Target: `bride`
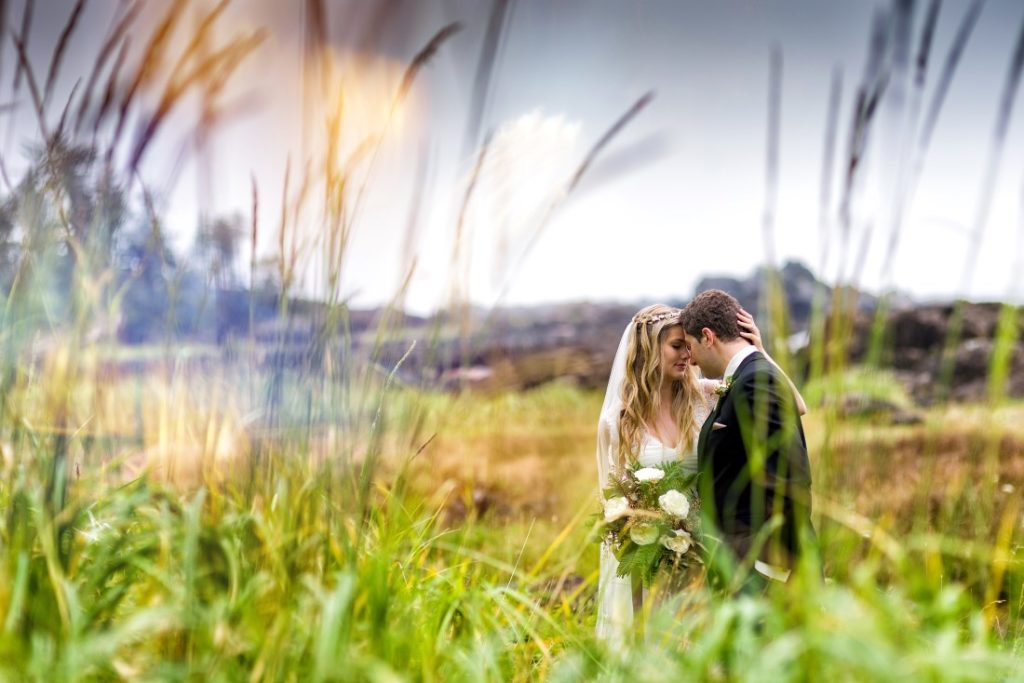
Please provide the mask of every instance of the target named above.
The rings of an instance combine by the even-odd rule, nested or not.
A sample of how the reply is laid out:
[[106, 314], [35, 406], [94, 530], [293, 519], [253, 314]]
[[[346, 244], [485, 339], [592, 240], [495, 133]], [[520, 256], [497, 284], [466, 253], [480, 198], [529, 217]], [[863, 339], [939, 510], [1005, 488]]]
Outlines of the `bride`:
[[[623, 333], [615, 356], [599, 421], [597, 455], [599, 490], [607, 486], [609, 475], [635, 463], [648, 467], [675, 460], [681, 461], [683, 472], [688, 475], [698, 473], [697, 438], [702, 424], [713, 409], [719, 381], [698, 377], [687, 350], [679, 320], [680, 310], [659, 303], [641, 309], [632, 319]], [[622, 644], [632, 623], [634, 608], [634, 597], [631, 578], [616, 576], [617, 561], [611, 547], [604, 542], [601, 547], [598, 593], [597, 637]], [[744, 310], [738, 316], [741, 334], [770, 360], [762, 345], [759, 331], [752, 317]], [[801, 413], [806, 412], [803, 401], [794, 387]]]

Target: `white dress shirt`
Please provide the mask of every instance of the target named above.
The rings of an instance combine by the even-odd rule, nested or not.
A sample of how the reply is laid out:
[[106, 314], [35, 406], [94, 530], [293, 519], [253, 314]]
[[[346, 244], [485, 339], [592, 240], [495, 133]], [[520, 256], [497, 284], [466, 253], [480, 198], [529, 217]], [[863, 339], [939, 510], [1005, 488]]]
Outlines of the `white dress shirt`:
[[752, 345], [748, 345], [748, 346], [737, 352], [729, 361], [723, 374], [723, 381], [728, 380], [737, 370], [743, 360], [753, 353], [757, 352], [757, 348]]

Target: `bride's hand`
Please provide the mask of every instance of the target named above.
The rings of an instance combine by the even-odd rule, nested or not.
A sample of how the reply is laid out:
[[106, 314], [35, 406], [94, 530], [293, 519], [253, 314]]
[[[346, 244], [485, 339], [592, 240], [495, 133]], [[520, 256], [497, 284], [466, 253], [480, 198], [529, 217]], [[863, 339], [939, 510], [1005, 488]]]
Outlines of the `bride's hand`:
[[765, 351], [762, 341], [759, 329], [754, 321], [753, 316], [744, 309], [740, 309], [737, 320], [741, 329], [740, 335], [752, 343], [760, 352], [764, 353]]

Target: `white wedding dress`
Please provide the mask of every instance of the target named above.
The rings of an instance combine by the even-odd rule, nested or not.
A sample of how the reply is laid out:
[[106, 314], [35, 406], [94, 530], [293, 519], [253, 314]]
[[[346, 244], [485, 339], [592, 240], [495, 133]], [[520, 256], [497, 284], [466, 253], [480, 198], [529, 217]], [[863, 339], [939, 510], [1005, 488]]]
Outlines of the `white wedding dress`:
[[[616, 648], [623, 645], [632, 626], [633, 616], [632, 586], [630, 578], [616, 576], [618, 562], [611, 547], [603, 542], [600, 551], [600, 568], [597, 601], [596, 636]], [[618, 421], [621, 410], [620, 390], [624, 375], [626, 343], [629, 330], [627, 326], [616, 355], [598, 427], [597, 461], [600, 492], [606, 487], [611, 473], [616, 469], [618, 441]], [[697, 425], [690, 448], [681, 454], [682, 442], [672, 449], [648, 433], [642, 439], [638, 460], [642, 466], [652, 466], [679, 460], [686, 475], [696, 474], [698, 470], [697, 441], [700, 427], [706, 419], [717, 397], [714, 390], [718, 383], [710, 380], [699, 380], [704, 401], [698, 400], [696, 419]]]
[[[678, 444], [673, 448], [669, 448], [651, 434], [645, 434], [638, 457], [639, 464], [643, 467], [652, 467], [675, 461], [681, 461], [683, 473], [688, 476], [697, 473], [698, 469], [696, 442], [700, 430], [695, 430], [692, 444], [685, 454], [681, 454], [682, 443]], [[698, 408], [697, 420], [701, 425], [707, 416], [707, 411]]]
[[[633, 615], [632, 587], [630, 578], [616, 576], [618, 562], [611, 547], [603, 542], [600, 551], [600, 572], [597, 603], [598, 610], [596, 631], [598, 638], [616, 644], [621, 644], [632, 625]], [[683, 471], [687, 476], [698, 472], [697, 446], [698, 429], [693, 435], [692, 444], [685, 453], [681, 453], [681, 443], [671, 449], [649, 433], [644, 435], [638, 458], [640, 465], [645, 467], [658, 465], [674, 461], [681, 461]], [[601, 490], [607, 485], [608, 478], [613, 470], [618, 441], [618, 413], [602, 416], [599, 432], [599, 478]], [[710, 410], [698, 404], [697, 425], [702, 425]]]

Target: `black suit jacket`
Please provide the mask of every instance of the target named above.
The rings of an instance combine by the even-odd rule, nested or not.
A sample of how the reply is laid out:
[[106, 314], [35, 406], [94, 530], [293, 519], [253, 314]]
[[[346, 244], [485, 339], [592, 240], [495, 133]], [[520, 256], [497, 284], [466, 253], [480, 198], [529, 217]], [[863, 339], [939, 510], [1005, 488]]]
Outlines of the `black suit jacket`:
[[724, 541], [741, 560], [746, 557], [763, 526], [775, 515], [781, 516], [781, 527], [771, 534], [758, 553], [758, 558], [775, 565], [788, 565], [800, 550], [801, 538], [814, 538], [811, 523], [811, 479], [805, 438], [795, 397], [781, 371], [759, 352], [754, 352], [741, 362], [728, 389], [702, 427], [698, 443], [698, 455], [701, 473], [699, 485], [707, 518], [717, 527]]

